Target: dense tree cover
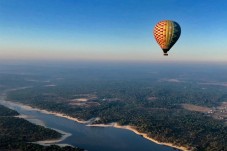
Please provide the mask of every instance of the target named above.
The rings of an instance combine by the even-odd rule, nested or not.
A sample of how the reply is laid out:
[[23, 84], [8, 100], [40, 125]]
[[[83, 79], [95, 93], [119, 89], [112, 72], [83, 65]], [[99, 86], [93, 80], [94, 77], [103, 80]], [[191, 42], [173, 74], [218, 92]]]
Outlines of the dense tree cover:
[[82, 149], [78, 148], [74, 148], [70, 146], [60, 147], [56, 145], [46, 146], [47, 147], [35, 144], [30, 144], [32, 143], [28, 144], [28, 143], [25, 145], [20, 146], [20, 148], [24, 151], [85, 151]]
[[61, 134], [53, 130], [47, 129], [42, 126], [36, 125], [33, 124], [23, 119], [15, 117], [0, 117], [0, 129], [4, 130], [4, 133], [5, 134], [0, 136], [2, 137], [3, 136], [1, 139], [2, 142], [4, 142], [4, 135], [9, 136], [10, 138], [11, 139], [17, 141], [27, 141], [25, 142], [32, 141], [30, 142], [41, 140], [45, 140], [49, 139], [60, 138], [61, 136]]
[[0, 106], [0, 116], [14, 116], [19, 115], [19, 113], [13, 110], [7, 108], [1, 105]]
[[[75, 117], [87, 120], [94, 117], [101, 117], [96, 123], [104, 123], [117, 122], [123, 125], [131, 125], [136, 127], [138, 131], [147, 133], [150, 136], [160, 141], [173, 143], [177, 145], [189, 146], [197, 150], [206, 151], [227, 150], [227, 128], [222, 120], [216, 120], [201, 113], [187, 111], [181, 107], [181, 103], [189, 103], [202, 106], [213, 107], [220, 105], [220, 103], [227, 100], [227, 88], [223, 83], [227, 80], [225, 67], [215, 67], [209, 68], [208, 66], [198, 65], [194, 66], [188, 65], [181, 66], [163, 65], [149, 67], [135, 66], [130, 66], [118, 67], [120, 66], [99, 67], [93, 68], [93, 66], [89, 67], [80, 66], [74, 67], [47, 69], [42, 69], [41, 72], [32, 70], [30, 75], [25, 76], [37, 80], [41, 82], [26, 83], [33, 87], [15, 91], [10, 91], [7, 96], [9, 101], [16, 101], [34, 106], [40, 108], [63, 113]], [[95, 106], [87, 106], [71, 105], [71, 99], [80, 98], [82, 94], [96, 95], [98, 97], [87, 102], [95, 102], [99, 104]], [[46, 84], [53, 84], [56, 86], [46, 86]], [[45, 83], [45, 80], [50, 82]], [[7, 85], [7, 78], [5, 83]]]
[[[83, 90], [83, 85], [78, 86], [76, 85], [69, 88], [65, 85], [51, 88], [39, 87], [11, 92], [8, 96], [8, 99], [17, 101], [41, 108], [58, 112], [83, 119], [89, 119], [95, 117], [101, 117], [100, 121], [95, 121], [98, 123], [104, 123], [117, 122], [123, 125], [128, 125], [136, 126], [139, 131], [148, 133], [149, 136], [163, 142], [171, 142], [178, 145], [191, 146], [196, 148], [199, 150], [227, 150], [226, 146], [227, 134], [227, 128], [224, 126], [222, 121], [218, 121], [201, 113], [191, 112], [182, 109], [181, 103], [191, 103], [199, 105], [214, 106], [225, 100], [225, 93], [221, 91], [215, 91], [211, 87], [209, 91], [204, 91], [190, 84], [187, 85], [190, 88], [186, 93], [184, 89], [180, 89], [186, 85], [180, 83], [176, 84], [160, 84], [153, 87], [146, 88], [141, 86], [139, 87], [131, 83], [121, 82], [125, 84], [114, 86], [114, 83], [103, 84], [103, 88], [100, 86], [96, 87], [97, 82], [93, 85], [89, 82], [87, 90]], [[92, 107], [87, 107], [73, 106], [69, 104], [70, 99], [77, 98], [76, 94], [88, 94], [86, 93], [95, 94], [99, 97], [93, 101], [97, 102], [101, 105]], [[108, 101], [108, 98], [119, 98], [114, 101]], [[149, 96], [155, 96], [154, 100], [149, 100]], [[91, 89], [96, 89], [92, 93]]]
[[0, 150], [13, 150], [17, 149], [23, 151], [82, 151], [82, 149], [70, 147], [69, 146], [61, 148], [62, 147], [56, 146], [51, 146], [45, 147], [40, 145], [28, 143], [29, 142], [33, 142], [43, 140], [53, 139], [57, 139], [61, 137], [61, 134], [53, 130], [45, 128], [41, 126], [35, 125], [23, 119], [15, 117], [14, 116], [19, 114], [17, 112], [0, 105]]
[[5, 151], [11, 150], [24, 151], [84, 151], [84, 149], [76, 148], [69, 146], [62, 147], [55, 145], [48, 146], [44, 146], [32, 143], [19, 142], [15, 142], [13, 143], [9, 143], [8, 146], [7, 146], [3, 149], [0, 150]]

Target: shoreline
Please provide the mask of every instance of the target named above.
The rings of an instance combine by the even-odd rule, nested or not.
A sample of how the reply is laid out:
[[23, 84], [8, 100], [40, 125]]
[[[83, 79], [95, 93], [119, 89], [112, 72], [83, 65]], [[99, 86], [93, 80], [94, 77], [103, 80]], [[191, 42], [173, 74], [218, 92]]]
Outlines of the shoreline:
[[[146, 139], [151, 141], [157, 144], [166, 146], [170, 147], [184, 151], [191, 151], [186, 147], [182, 146], [178, 146], [171, 143], [160, 142], [154, 139], [149, 137], [146, 133], [142, 133], [137, 130], [133, 126], [127, 125], [122, 126], [117, 123], [103, 124], [88, 124], [91, 123], [92, 119], [87, 121], [76, 118], [66, 115], [62, 113], [55, 112], [46, 110], [45, 109], [41, 109], [27, 105], [23, 104], [19, 102], [15, 102], [2, 100], [3, 102], [8, 103], [13, 105], [14, 104], [20, 105], [20, 107], [30, 110], [33, 110], [41, 112], [47, 114], [49, 114], [64, 118], [74, 121], [81, 124], [86, 124], [86, 126], [95, 127], [112, 127], [121, 129], [125, 129], [133, 132], [138, 135], [142, 136]], [[38, 141], [40, 144], [40, 142], [45, 145], [51, 145], [50, 142], [53, 141], [53, 143], [55, 143], [54, 140], [45, 140], [47, 141]], [[61, 139], [60, 141], [56, 141], [58, 142], [62, 141]], [[64, 137], [63, 141], [65, 139]], [[67, 136], [68, 137], [71, 135]]]
[[62, 134], [62, 137], [58, 139], [53, 139], [40, 141], [32, 142], [33, 143], [38, 144], [44, 146], [49, 146], [55, 144], [53, 145], [57, 145], [61, 147], [68, 146], [73, 146], [69, 144], [57, 144], [57, 143], [62, 141], [66, 139], [68, 137], [72, 135], [71, 133], [68, 133], [58, 129], [50, 128], [51, 129], [52, 129]]
[[19, 114], [21, 115], [13, 116], [15, 117], [24, 119], [36, 125], [40, 125], [41, 126], [46, 127], [45, 123], [44, 122], [40, 120], [27, 115]]
[[137, 130], [136, 129], [135, 127], [128, 125], [123, 125], [125, 126], [119, 125], [119, 124], [115, 122], [116, 123], [104, 124], [90, 124], [86, 126], [95, 127], [112, 127], [121, 129], [125, 129], [133, 132], [138, 135], [142, 136], [144, 138], [153, 142], [157, 144], [166, 146], [176, 148], [174, 149], [178, 149], [184, 151], [190, 151], [189, 149], [183, 146], [178, 146], [171, 143], [160, 142], [150, 137], [145, 133], [142, 133]]
[[[36, 125], [39, 125], [44, 127], [47, 128], [54, 130], [58, 132], [63, 135], [60, 138], [56, 139], [51, 139], [39, 141], [33, 142], [30, 143], [38, 144], [44, 146], [57, 145], [61, 147], [68, 146], [73, 146], [69, 144], [58, 144], [58, 142], [60, 142], [64, 140], [68, 137], [72, 135], [71, 133], [68, 133], [58, 129], [48, 127], [41, 121], [36, 121], [36, 119], [34, 119], [29, 116], [20, 114], [21, 115], [13, 116], [15, 117], [24, 119]], [[9, 101], [1, 100], [2, 98], [0, 100], [0, 104], [3, 105], [7, 104], [11, 104], [13, 107], [9, 108], [12, 109], [15, 105], [13, 104], [16, 104], [20, 106], [22, 108], [30, 110], [37, 111], [47, 114], [51, 114], [49, 113], [46, 113], [50, 111], [43, 110], [36, 108], [34, 108], [28, 105], [25, 105], [21, 103], [17, 102], [13, 102]], [[54, 114], [52, 114], [52, 115], [56, 115]], [[58, 116], [57, 114], [56, 116]], [[1, 103], [2, 102], [4, 103]]]

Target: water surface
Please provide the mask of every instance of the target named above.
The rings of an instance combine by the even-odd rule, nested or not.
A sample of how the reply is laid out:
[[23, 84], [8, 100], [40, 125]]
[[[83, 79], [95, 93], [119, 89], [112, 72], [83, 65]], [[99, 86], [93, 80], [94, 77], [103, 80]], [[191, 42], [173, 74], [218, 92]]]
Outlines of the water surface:
[[81, 124], [71, 120], [62, 117], [54, 116], [56, 115], [47, 114], [34, 110], [24, 108], [16, 103], [9, 103], [0, 99], [0, 104], [5, 105], [5, 106], [14, 110], [23, 115], [29, 116], [28, 120], [36, 124], [37, 122], [42, 124], [44, 123], [47, 127], [56, 129], [73, 134], [64, 140], [58, 143], [63, 144], [68, 144], [82, 148], [83, 148], [89, 151], [174, 151], [174, 149], [170, 147], [165, 146], [154, 143], [138, 135], [131, 131], [123, 129], [119, 129], [111, 127], [104, 127], [106, 128], [98, 127], [89, 127], [84, 124]]

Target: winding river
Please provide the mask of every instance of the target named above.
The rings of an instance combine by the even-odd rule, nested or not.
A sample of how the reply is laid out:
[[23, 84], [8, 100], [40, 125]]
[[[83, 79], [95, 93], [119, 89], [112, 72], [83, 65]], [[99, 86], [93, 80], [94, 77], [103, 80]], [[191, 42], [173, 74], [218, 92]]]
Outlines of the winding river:
[[46, 127], [62, 131], [67, 134], [68, 134], [66, 138], [58, 142], [58, 144], [69, 144], [73, 146], [77, 146], [85, 149], [89, 151], [174, 151], [175, 149], [165, 146], [154, 143], [128, 130], [111, 127], [104, 127], [106, 128], [98, 127], [90, 127], [85, 125], [65, 118], [45, 113], [27, 108], [22, 105], [16, 103], [4, 101], [3, 96], [0, 100], [0, 104], [17, 111], [19, 113], [26, 119], [31, 122], [37, 124], [46, 126]]

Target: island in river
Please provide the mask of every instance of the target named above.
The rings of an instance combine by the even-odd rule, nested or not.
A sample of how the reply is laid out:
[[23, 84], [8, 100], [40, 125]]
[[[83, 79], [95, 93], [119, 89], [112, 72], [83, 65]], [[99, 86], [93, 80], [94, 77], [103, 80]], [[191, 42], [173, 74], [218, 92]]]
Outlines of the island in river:
[[[210, 109], [219, 108], [227, 99], [227, 88], [223, 85], [218, 85], [200, 84], [212, 81], [222, 81], [227, 80], [223, 73], [225, 67], [220, 65], [211, 68], [200, 65], [181, 65], [173, 64], [169, 65], [157, 64], [147, 65], [143, 64], [139, 65], [125, 65], [120, 66], [111, 64], [109, 65], [92, 64], [88, 65], [75, 64], [73, 67], [69, 65], [50, 66], [46, 66], [41, 69], [28, 67], [24, 67], [21, 75], [5, 68], [4, 74], [1, 78], [4, 82], [2, 88], [6, 87], [10, 88], [23, 87], [27, 87], [24, 89], [19, 89], [7, 92], [7, 100], [17, 102], [54, 113], [66, 117], [76, 119], [79, 121], [88, 121], [97, 126], [117, 126], [121, 125], [121, 128], [133, 128], [134, 131], [143, 136], [157, 141], [175, 146], [183, 146], [185, 150], [227, 150], [227, 129], [225, 123], [225, 110], [219, 113], [217, 118], [211, 113], [194, 110], [187, 108], [193, 106], [206, 107]], [[218, 78], [217, 73], [222, 73]], [[185, 104], [191, 104], [186, 108]], [[119, 125], [113, 124], [109, 123], [116, 123]]]

